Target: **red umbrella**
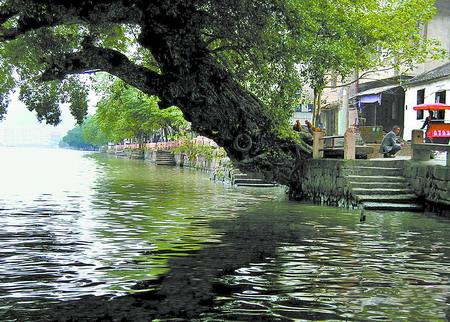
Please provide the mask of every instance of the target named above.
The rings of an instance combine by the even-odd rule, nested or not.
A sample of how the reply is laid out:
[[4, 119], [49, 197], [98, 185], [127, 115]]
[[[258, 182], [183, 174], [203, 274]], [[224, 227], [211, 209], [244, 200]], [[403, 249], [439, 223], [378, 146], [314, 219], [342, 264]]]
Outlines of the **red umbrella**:
[[434, 111], [445, 110], [450, 110], [450, 105], [448, 105], [444, 103], [429, 103], [425, 104], [420, 104], [416, 106], [413, 107], [414, 110], [430, 110]]

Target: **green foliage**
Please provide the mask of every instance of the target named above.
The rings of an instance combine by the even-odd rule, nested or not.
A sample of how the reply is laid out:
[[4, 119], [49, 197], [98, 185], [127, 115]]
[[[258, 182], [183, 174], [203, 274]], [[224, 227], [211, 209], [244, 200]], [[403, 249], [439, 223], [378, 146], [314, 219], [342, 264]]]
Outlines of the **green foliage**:
[[193, 143], [190, 139], [185, 138], [185, 143], [178, 147], [173, 149], [171, 153], [182, 153], [187, 157], [189, 161], [194, 161], [200, 158], [206, 161], [210, 162], [216, 159], [217, 160], [222, 158], [226, 156], [226, 153], [224, 149], [220, 147], [205, 145], [201, 145]]
[[434, 0], [394, 0], [390, 1], [368, 0], [319, 0], [251, 1], [225, 0], [220, 2], [206, 1], [210, 18], [205, 35], [210, 48], [220, 63], [248, 88], [267, 104], [269, 116], [277, 122], [283, 123], [293, 106], [301, 102], [301, 87], [306, 82], [319, 93], [326, 85], [327, 75], [336, 75], [347, 76], [357, 70], [368, 70], [385, 66], [395, 68], [403, 67], [412, 68], [414, 63], [423, 61], [427, 57], [442, 58], [445, 53], [433, 40], [427, 40], [420, 36], [421, 27], [435, 15]]
[[148, 136], [158, 131], [162, 128], [172, 128], [177, 130], [182, 127], [186, 126], [187, 122], [183, 118], [181, 111], [175, 107], [160, 110], [157, 103], [158, 99], [155, 97], [150, 97], [136, 89], [124, 83], [119, 79], [115, 79], [110, 83], [106, 80], [107, 85], [103, 82], [103, 86], [99, 88], [103, 93], [103, 98], [98, 102], [95, 120], [102, 132], [113, 141], [118, 142], [126, 138], [136, 138], [140, 144], [145, 136]]
[[[433, 0], [259, 0], [252, 1], [236, 0], [197, 0], [192, 2], [199, 16], [198, 26], [210, 55], [214, 59], [237, 80], [266, 104], [268, 117], [273, 120], [276, 127], [285, 125], [295, 106], [304, 100], [301, 89], [305, 82], [319, 92], [326, 84], [326, 76], [330, 74], [345, 76], [355, 70], [368, 70], [382, 65], [397, 68], [401, 65], [411, 68], [415, 62], [422, 61], [427, 57], [442, 58], [444, 53], [433, 40], [426, 40], [420, 36], [420, 29], [435, 13]], [[64, 66], [66, 55], [78, 52], [87, 44], [114, 50], [124, 54], [133, 62], [152, 71], [161, 72], [152, 54], [137, 41], [142, 29], [153, 27], [150, 21], [142, 22], [142, 26], [135, 25], [138, 20], [133, 17], [120, 23], [121, 11], [131, 10], [129, 6], [113, 7], [111, 12], [94, 21], [86, 19], [75, 19], [60, 8], [52, 12], [47, 5], [57, 3], [53, 1], [18, 1], [3, 1], [0, 8], [7, 12], [9, 8], [26, 13], [32, 17], [34, 22], [60, 20], [57, 24], [48, 24], [29, 31], [10, 41], [2, 42], [0, 46], [0, 62], [3, 72], [0, 78], [0, 119], [6, 111], [9, 96], [16, 85], [21, 88], [21, 100], [32, 110], [36, 111], [38, 119], [54, 125], [59, 122], [60, 114], [58, 106], [63, 102], [70, 102], [72, 113], [80, 124], [87, 111], [87, 91], [75, 76], [63, 77], [55, 81], [42, 83], [42, 75], [54, 65]], [[154, 105], [156, 99], [144, 98], [125, 88], [126, 93], [121, 98], [122, 102], [134, 109], [129, 112], [121, 111], [121, 117], [114, 127], [121, 132], [114, 131], [103, 122], [104, 131], [117, 138], [139, 132], [139, 126], [131, 122], [134, 117], [142, 123], [150, 111], [142, 106]], [[22, 22], [17, 15], [1, 21], [4, 28], [15, 27]], [[102, 111], [102, 120], [113, 118], [109, 113]], [[74, 73], [91, 73], [99, 70], [75, 70]], [[108, 109], [106, 102], [100, 109]], [[135, 1], [143, 6], [144, 1]], [[191, 32], [180, 30], [180, 34]]]
[[[48, 65], [65, 59], [64, 55], [81, 49], [82, 45], [87, 39], [105, 47], [127, 53], [133, 60], [140, 61], [144, 58], [152, 62], [152, 58], [148, 52], [141, 50], [136, 58], [129, 50], [130, 46], [136, 41], [137, 26], [126, 24], [77, 25], [79, 24], [69, 24], [37, 29], [22, 35], [13, 41], [0, 43], [0, 55], [3, 74], [0, 78], [0, 94], [3, 99], [0, 103], [0, 119], [6, 111], [8, 99], [15, 87], [19, 87], [21, 93], [20, 98], [30, 111], [36, 111], [39, 122], [44, 120], [49, 124], [57, 125], [60, 121], [59, 105], [66, 102], [70, 103], [70, 111], [80, 125], [87, 113], [88, 99], [88, 88], [85, 78], [73, 75], [62, 78], [56, 81], [42, 82], [43, 72]], [[148, 67], [155, 66], [150, 63], [147, 63]]]
[[87, 95], [87, 89], [79, 80], [70, 77], [60, 82], [35, 83], [23, 84], [20, 89], [19, 99], [23, 102], [30, 111], [35, 111], [39, 122], [46, 121], [46, 123], [55, 125], [60, 122], [61, 112], [59, 106], [68, 102], [71, 113], [76, 119], [79, 124], [81, 124], [87, 111], [88, 106]]
[[84, 141], [89, 143], [95, 146], [100, 147], [106, 145], [110, 140], [103, 132], [100, 127], [100, 125], [96, 115], [90, 116], [84, 121], [82, 129], [81, 136]]
[[65, 146], [69, 146], [70, 148], [84, 150], [92, 150], [96, 147], [83, 139], [82, 134], [82, 126], [78, 125], [73, 129], [69, 131], [68, 131], [67, 135], [63, 137], [60, 146], [65, 147]]

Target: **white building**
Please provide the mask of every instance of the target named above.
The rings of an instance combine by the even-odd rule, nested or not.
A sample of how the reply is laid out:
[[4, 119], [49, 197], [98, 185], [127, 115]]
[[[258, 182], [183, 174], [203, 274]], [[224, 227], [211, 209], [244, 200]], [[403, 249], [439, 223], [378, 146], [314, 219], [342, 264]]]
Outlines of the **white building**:
[[[428, 111], [417, 111], [413, 110], [413, 106], [424, 103], [433, 103], [437, 102], [450, 104], [450, 62], [423, 74], [419, 75], [404, 83], [403, 87], [405, 90], [405, 107], [404, 138], [405, 139], [410, 141], [412, 130], [421, 128], [425, 119], [428, 115]], [[434, 115], [436, 118], [443, 119], [445, 123], [450, 123], [450, 110], [441, 111], [441, 115]]]

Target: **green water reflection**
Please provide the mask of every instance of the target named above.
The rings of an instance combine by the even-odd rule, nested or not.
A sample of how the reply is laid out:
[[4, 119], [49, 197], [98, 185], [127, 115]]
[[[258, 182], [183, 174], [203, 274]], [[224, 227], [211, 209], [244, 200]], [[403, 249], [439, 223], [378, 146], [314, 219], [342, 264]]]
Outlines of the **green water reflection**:
[[[123, 321], [148, 321], [154, 318], [169, 320], [174, 317], [199, 321], [248, 321], [255, 320], [278, 321], [353, 321], [399, 320], [416, 321], [445, 321], [449, 311], [450, 267], [450, 220], [429, 214], [392, 212], [366, 212], [367, 220], [361, 224], [358, 211], [289, 202], [283, 188], [237, 188], [212, 182], [209, 175], [188, 169], [153, 166], [144, 161], [120, 159], [101, 154], [46, 151], [35, 155], [39, 169], [29, 165], [25, 178], [20, 177], [13, 185], [1, 184], [0, 199], [0, 304], [5, 321], [51, 320], [69, 316], [75, 321], [94, 321], [107, 315]], [[0, 161], [3, 170], [18, 163], [14, 156], [24, 154], [8, 152], [9, 158]], [[4, 173], [4, 178], [18, 178], [16, 173]]]

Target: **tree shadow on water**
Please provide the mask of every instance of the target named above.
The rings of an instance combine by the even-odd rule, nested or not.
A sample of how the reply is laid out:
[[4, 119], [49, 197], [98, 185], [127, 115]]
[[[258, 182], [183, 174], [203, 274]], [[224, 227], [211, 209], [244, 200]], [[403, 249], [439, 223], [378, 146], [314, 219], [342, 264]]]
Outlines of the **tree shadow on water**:
[[217, 244], [210, 245], [187, 256], [170, 258], [168, 264], [169, 270], [157, 279], [139, 283], [136, 288], [151, 290], [119, 297], [97, 296], [86, 296], [78, 300], [63, 302], [48, 308], [47, 312], [41, 312], [41, 322], [43, 317], [48, 321], [149, 321], [153, 319], [188, 320], [210, 310], [213, 306], [215, 295], [224, 291], [217, 282], [218, 278], [250, 264], [264, 262], [277, 256], [277, 248], [280, 243], [298, 240], [306, 234], [313, 233], [311, 229], [301, 225], [289, 216], [281, 216], [277, 214], [248, 213], [229, 220], [220, 220], [210, 223], [214, 228], [222, 233], [221, 241]]

